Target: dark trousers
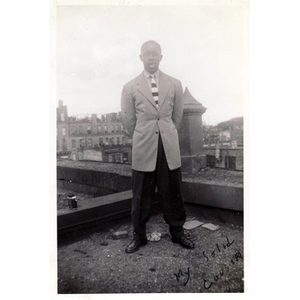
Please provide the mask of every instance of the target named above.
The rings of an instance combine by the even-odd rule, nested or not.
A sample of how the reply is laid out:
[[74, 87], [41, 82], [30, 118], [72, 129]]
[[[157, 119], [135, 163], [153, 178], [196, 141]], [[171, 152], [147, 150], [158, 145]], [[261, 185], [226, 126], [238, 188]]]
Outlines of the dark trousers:
[[153, 199], [156, 186], [162, 199], [162, 206], [164, 219], [169, 226], [170, 234], [175, 237], [179, 237], [183, 235], [183, 224], [185, 223], [186, 215], [182, 195], [182, 190], [181, 186], [182, 182], [181, 172], [181, 168], [170, 170], [168, 166], [164, 150], [160, 136], [159, 135], [158, 148], [158, 153], [156, 167], [155, 171], [151, 172], [144, 172], [132, 170], [132, 187], [133, 193], [132, 210], [131, 215], [133, 224], [134, 234], [136, 238], [144, 238], [146, 234], [146, 224], [150, 217], [151, 204]]

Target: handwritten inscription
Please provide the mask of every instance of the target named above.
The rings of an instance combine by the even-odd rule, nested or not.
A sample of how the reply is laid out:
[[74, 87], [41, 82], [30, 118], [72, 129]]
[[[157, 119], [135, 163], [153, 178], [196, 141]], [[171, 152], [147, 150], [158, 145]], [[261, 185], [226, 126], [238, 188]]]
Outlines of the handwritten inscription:
[[[243, 257], [241, 250], [236, 250], [229, 260], [228, 264], [223, 267], [209, 278], [206, 278], [203, 276], [200, 278], [203, 288], [207, 290], [211, 288], [215, 284], [219, 281], [228, 273], [230, 269], [229, 266], [234, 265], [240, 261]], [[223, 243], [216, 243], [214, 249], [209, 251], [202, 251], [202, 255], [205, 260], [205, 263], [211, 261], [215, 259], [217, 255], [220, 255], [228, 249], [234, 244], [235, 240], [230, 240], [226, 235], [226, 241]], [[184, 286], [186, 286], [190, 280], [191, 276], [190, 277], [191, 270], [189, 266], [187, 269], [179, 269], [177, 273], [173, 273], [177, 281], [183, 283]]]
[[[229, 266], [225, 266], [218, 272], [212, 276], [214, 278], [210, 279], [211, 280], [202, 277], [203, 285], [204, 289], [209, 289], [211, 288], [213, 284], [217, 283], [230, 269]], [[230, 260], [230, 264], [233, 265], [237, 263], [240, 259], [243, 259], [243, 256], [240, 250], [237, 250], [234, 255]]]
[[181, 269], [177, 272], [179, 273], [174, 273], [175, 276], [177, 281], [181, 281], [180, 280], [182, 277], [184, 281], [184, 287], [187, 284], [190, 278], [190, 268], [188, 267], [186, 272], [183, 272]]
[[215, 258], [216, 257], [216, 253], [218, 253], [222, 252], [222, 250], [228, 249], [234, 242], [234, 240], [230, 241], [228, 237], [226, 235], [226, 241], [228, 242], [220, 245], [217, 243], [215, 248], [212, 252], [208, 253], [205, 251], [202, 252], [204, 258], [208, 261]]

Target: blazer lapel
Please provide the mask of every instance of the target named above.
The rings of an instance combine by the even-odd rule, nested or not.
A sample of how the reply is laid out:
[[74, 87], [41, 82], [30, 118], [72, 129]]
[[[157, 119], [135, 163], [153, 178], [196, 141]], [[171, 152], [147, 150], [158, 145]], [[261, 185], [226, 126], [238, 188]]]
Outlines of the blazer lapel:
[[160, 71], [159, 82], [159, 104], [160, 110], [163, 104], [168, 93], [170, 88], [170, 84], [168, 79], [165, 75], [165, 74]]
[[142, 74], [138, 77], [137, 84], [137, 88], [148, 101], [152, 104], [155, 109], [157, 109], [155, 103], [150, 89], [149, 88], [148, 84], [147, 84], [145, 76]]

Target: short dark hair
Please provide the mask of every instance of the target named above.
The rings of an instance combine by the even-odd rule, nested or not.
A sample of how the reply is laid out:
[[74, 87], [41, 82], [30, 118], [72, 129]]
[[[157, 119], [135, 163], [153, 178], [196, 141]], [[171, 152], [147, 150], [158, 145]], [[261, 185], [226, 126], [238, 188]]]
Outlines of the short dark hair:
[[145, 42], [144, 42], [141, 47], [141, 52], [142, 54], [142, 49], [148, 44], [152, 43], [157, 45], [159, 48], [160, 52], [162, 52], [161, 49], [161, 47], [159, 43], [153, 40], [149, 40]]

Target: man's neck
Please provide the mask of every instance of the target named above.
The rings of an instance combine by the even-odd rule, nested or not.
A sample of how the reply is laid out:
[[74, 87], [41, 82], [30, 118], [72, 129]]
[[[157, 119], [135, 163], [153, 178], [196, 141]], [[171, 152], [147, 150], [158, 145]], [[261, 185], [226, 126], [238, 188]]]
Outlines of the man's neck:
[[145, 76], [148, 78], [149, 76], [153, 76], [153, 75], [157, 77], [158, 77], [159, 73], [159, 69], [158, 69], [153, 73], [151, 73], [144, 69], [144, 71], [143, 71]]

